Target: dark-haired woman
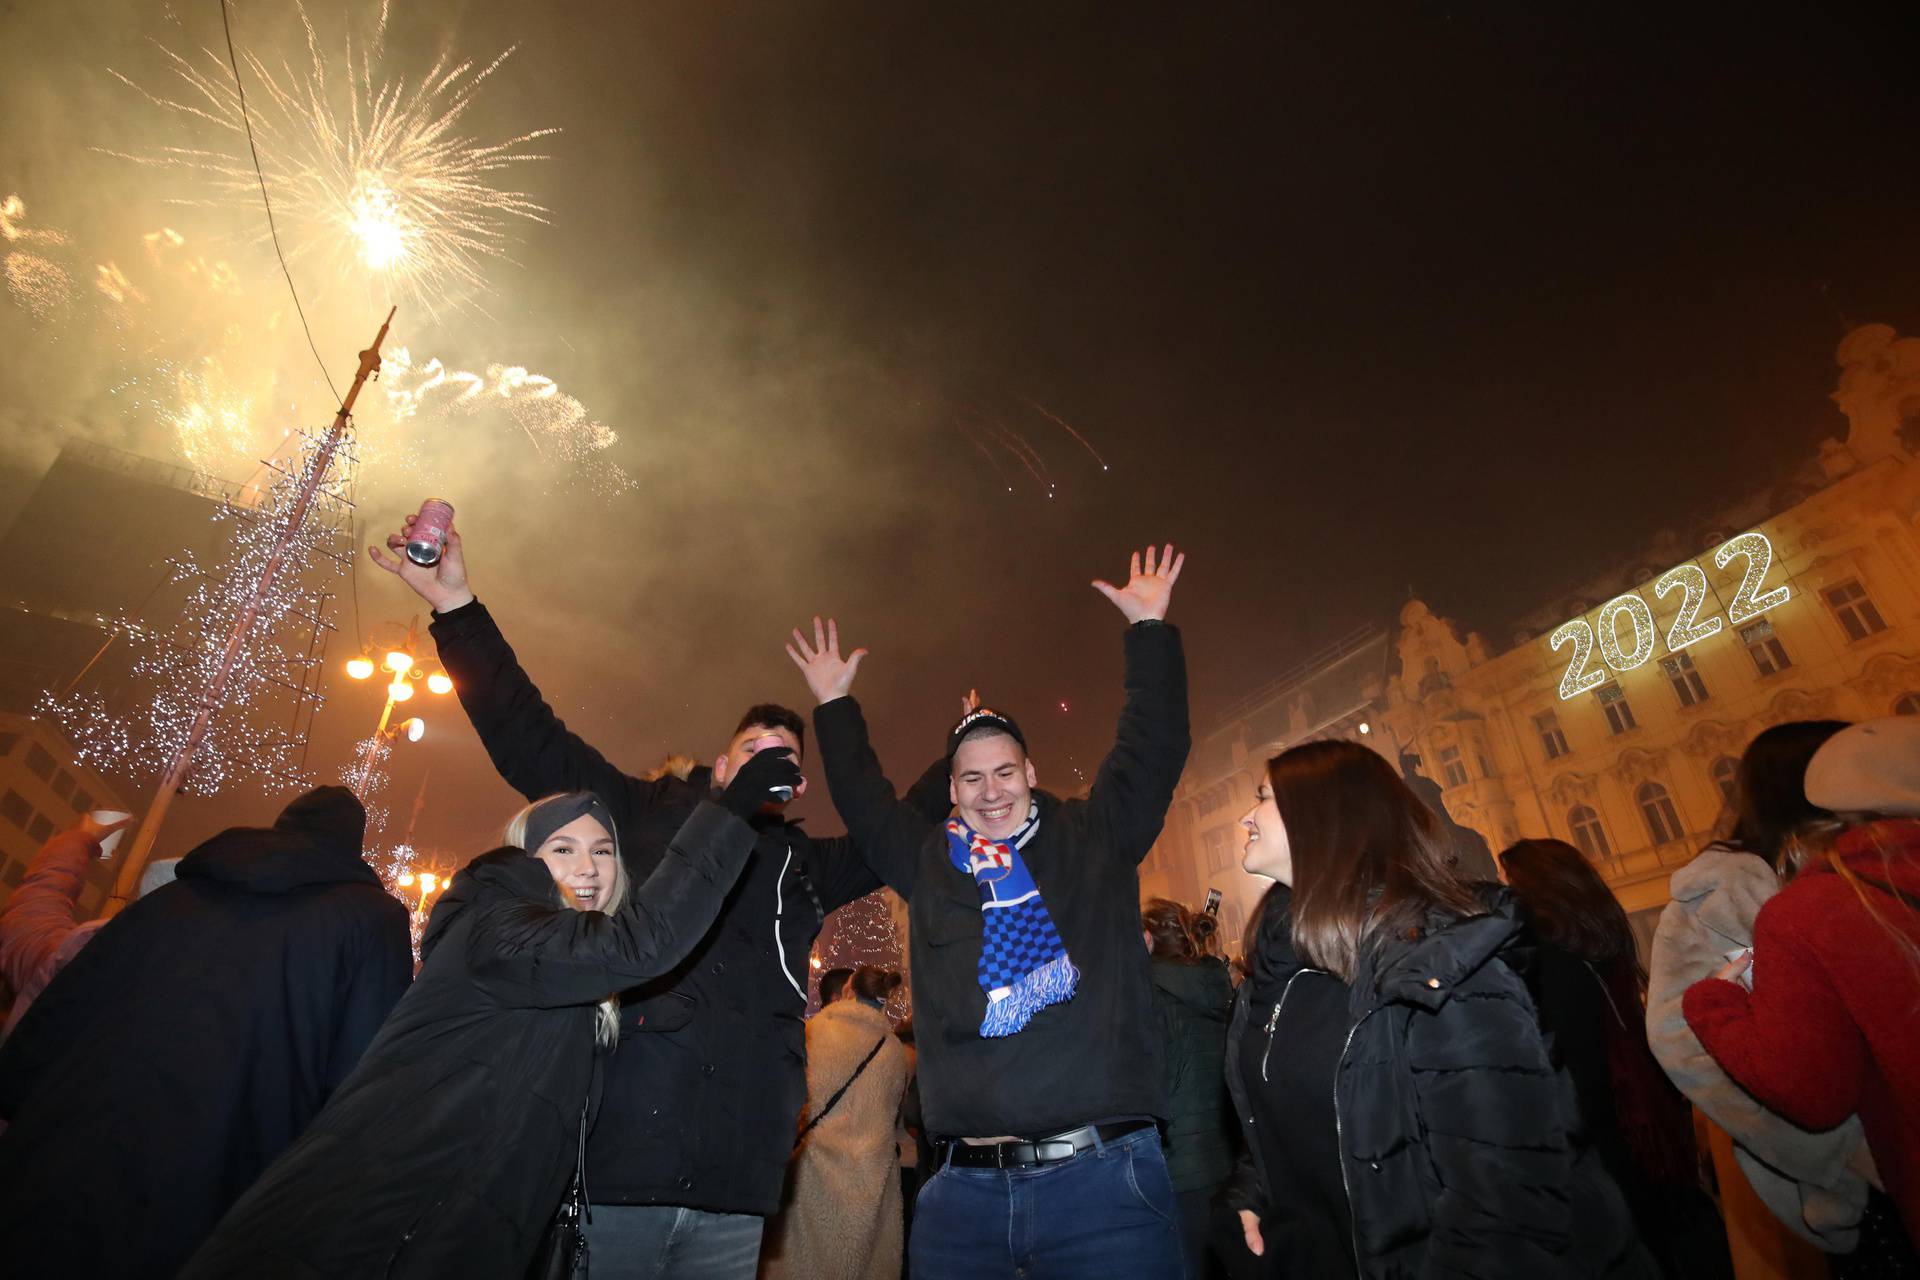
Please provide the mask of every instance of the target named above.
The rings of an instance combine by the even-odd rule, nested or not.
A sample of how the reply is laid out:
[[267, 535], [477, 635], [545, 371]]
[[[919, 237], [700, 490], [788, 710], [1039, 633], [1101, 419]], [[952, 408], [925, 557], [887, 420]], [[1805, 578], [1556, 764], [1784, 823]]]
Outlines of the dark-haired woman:
[[772, 788], [796, 784], [799, 770], [785, 750], [752, 756], [717, 801], [704, 801], [680, 829], [653, 873], [619, 904], [624, 878], [611, 815], [599, 797], [582, 791], [549, 797], [521, 811], [509, 826], [509, 845], [473, 860], [436, 904], [423, 941], [424, 966], [354, 1070], [306, 1132], [233, 1207], [181, 1275], [194, 1278], [517, 1277], [525, 1274], [573, 1176], [600, 1053], [610, 1048], [619, 1024], [609, 996], [677, 965], [710, 926], [751, 852], [756, 835], [746, 820], [768, 801]]
[[871, 966], [827, 971], [820, 980], [821, 1007], [806, 1026], [808, 1095], [785, 1203], [768, 1227], [760, 1274], [767, 1280], [899, 1280], [904, 1223], [895, 1128], [907, 1082], [907, 1057], [884, 1007], [902, 981], [899, 973]]
[[1663, 911], [1653, 940], [1646, 1012], [1649, 1047], [1674, 1084], [1721, 1131], [1711, 1135], [1730, 1244], [1740, 1274], [1792, 1275], [1821, 1265], [1806, 1246], [1841, 1254], [1855, 1249], [1870, 1188], [1855, 1166], [1863, 1141], [1860, 1122], [1851, 1116], [1824, 1132], [1808, 1131], [1768, 1108], [1728, 1077], [1688, 1025], [1681, 1005], [1685, 990], [1752, 945], [1754, 922], [1762, 906], [1779, 891], [1781, 854], [1796, 832], [1833, 816], [1808, 800], [1803, 786], [1806, 768], [1817, 749], [1847, 725], [1840, 721], [1799, 721], [1769, 727], [1750, 742], [1736, 771], [1731, 835], [1709, 845], [1670, 878], [1670, 902]]
[[1164, 1135], [1167, 1168], [1176, 1197], [1189, 1280], [1204, 1280], [1215, 1271], [1207, 1257], [1212, 1198], [1232, 1172], [1235, 1155], [1234, 1118], [1223, 1075], [1227, 1028], [1233, 993], [1224, 962], [1206, 953], [1206, 938], [1212, 933], [1213, 918], [1166, 899], [1151, 899], [1142, 909], [1142, 934], [1150, 955], [1149, 972], [1161, 1054], [1161, 1074], [1169, 1105]]
[[1524, 910], [1536, 943], [1528, 981], [1555, 1058], [1571, 1075], [1579, 1100], [1583, 1133], [1626, 1198], [1640, 1234], [1670, 1277], [1733, 1276], [1719, 1217], [1700, 1186], [1690, 1107], [1664, 1074], [1647, 1046], [1643, 1008], [1646, 978], [1625, 911], [1584, 853], [1563, 841], [1544, 839], [1517, 842], [1498, 857], [1502, 876]]
[[[1320, 741], [1293, 748], [1268, 762], [1245, 826], [1248, 868], [1292, 888], [1270, 890], [1251, 942], [1257, 968], [1236, 1014], [1228, 1071], [1265, 1191], [1265, 1211], [1247, 1243], [1262, 1246], [1277, 1274], [1327, 1276], [1621, 1277], [1658, 1275], [1636, 1236], [1626, 1205], [1594, 1154], [1579, 1144], [1573, 1085], [1553, 1068], [1526, 984], [1508, 962], [1523, 927], [1505, 890], [1475, 890], [1460, 880], [1437, 837], [1437, 821], [1381, 756], [1352, 742]], [[1327, 1226], [1346, 1229], [1346, 1261], [1333, 1255]], [[1331, 998], [1347, 987], [1344, 1016]], [[1292, 969], [1275, 991], [1273, 974]]]

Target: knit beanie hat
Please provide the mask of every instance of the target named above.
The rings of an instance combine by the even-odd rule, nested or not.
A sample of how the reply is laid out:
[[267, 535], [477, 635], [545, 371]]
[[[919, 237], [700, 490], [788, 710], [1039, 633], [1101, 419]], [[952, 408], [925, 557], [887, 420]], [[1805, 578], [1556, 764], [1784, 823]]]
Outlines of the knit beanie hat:
[[1852, 725], [1827, 740], [1810, 759], [1805, 776], [1805, 795], [1812, 804], [1839, 813], [1869, 813], [1887, 816], [1920, 817], [1920, 716], [1894, 716]]

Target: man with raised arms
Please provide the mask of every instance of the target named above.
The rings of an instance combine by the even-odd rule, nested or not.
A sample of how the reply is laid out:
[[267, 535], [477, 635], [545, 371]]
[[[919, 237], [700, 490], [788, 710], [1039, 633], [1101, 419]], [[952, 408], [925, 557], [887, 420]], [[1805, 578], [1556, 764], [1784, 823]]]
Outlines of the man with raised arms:
[[924, 1113], [936, 1146], [935, 1175], [919, 1195], [910, 1247], [913, 1275], [924, 1280], [997, 1276], [1178, 1277], [1183, 1267], [1175, 1204], [1155, 1125], [1166, 1109], [1159, 1085], [1147, 954], [1140, 941], [1138, 867], [1159, 833], [1189, 749], [1186, 673], [1179, 633], [1164, 618], [1183, 559], [1170, 546], [1134, 555], [1127, 585], [1092, 584], [1125, 615], [1125, 701], [1114, 743], [1084, 800], [1061, 800], [1040, 790], [1025, 738], [1013, 717], [985, 705], [969, 710], [946, 736], [953, 816], [941, 824], [896, 796], [869, 743], [861, 708], [849, 692], [865, 649], [841, 657], [836, 624], [816, 621], [811, 643], [797, 631], [789, 651], [818, 701], [813, 723], [832, 798], [857, 846], [887, 883], [909, 901], [911, 966]]
[[[759, 837], [745, 869], [710, 931], [675, 972], [622, 996], [622, 1042], [605, 1064], [603, 1104], [588, 1143], [585, 1177], [594, 1208], [587, 1231], [596, 1278], [750, 1280], [755, 1275], [765, 1217], [777, 1210], [806, 1084], [804, 1024], [811, 947], [830, 911], [880, 886], [847, 837], [812, 837], [786, 815], [784, 801], [769, 801], [753, 821]], [[440, 563], [429, 568], [368, 548], [375, 560], [434, 608], [431, 632], [467, 715], [503, 780], [531, 800], [562, 791], [591, 790], [608, 805], [633, 883], [642, 884], [700, 798], [728, 781], [760, 749], [783, 748], [802, 760], [805, 724], [793, 711], [765, 702], [747, 709], [711, 768], [645, 778], [629, 775], [568, 729], [545, 702], [491, 616], [468, 586], [461, 535], [450, 529]], [[402, 553], [414, 517], [386, 545]]]

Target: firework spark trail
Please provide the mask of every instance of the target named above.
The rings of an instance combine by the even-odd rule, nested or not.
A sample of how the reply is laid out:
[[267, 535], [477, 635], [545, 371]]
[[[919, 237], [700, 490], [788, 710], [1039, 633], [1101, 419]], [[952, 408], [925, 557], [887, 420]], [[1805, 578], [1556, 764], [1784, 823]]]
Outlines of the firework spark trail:
[[1043, 458], [1025, 437], [998, 419], [991, 417], [976, 409], [976, 416], [1046, 489], [1049, 497], [1054, 496], [1055, 484]]
[[995, 455], [977, 435], [963, 424], [957, 424], [959, 430], [972, 446], [986, 458], [999, 480], [1009, 493], [1015, 492], [1014, 487]]
[[1100, 466], [1104, 472], [1110, 469], [1104, 459], [1085, 437], [1066, 420], [1035, 400], [1022, 395], [1020, 399], [1070, 434]]
[[[370, 272], [398, 296], [426, 307], [463, 301], [483, 287], [482, 267], [490, 260], [505, 260], [509, 228], [516, 219], [544, 224], [546, 211], [528, 193], [492, 186], [497, 174], [546, 157], [525, 148], [558, 130], [538, 129], [495, 143], [481, 143], [458, 130], [485, 81], [513, 54], [511, 47], [483, 67], [444, 55], [418, 80], [378, 76], [387, 17], [383, 4], [373, 40], [356, 55], [349, 37], [341, 86], [333, 86], [317, 32], [301, 6], [310, 66], [302, 73], [283, 62], [277, 72], [251, 50], [241, 56], [255, 86], [253, 125], [276, 208], [284, 210], [294, 233], [290, 257], [319, 256], [324, 275], [350, 277]], [[207, 69], [159, 44], [179, 85], [177, 98], [160, 94], [109, 68], [114, 77], [167, 112], [243, 139], [246, 128], [230, 69], [214, 50], [203, 48]], [[204, 180], [213, 197], [173, 199], [174, 203], [252, 208], [258, 197], [257, 178], [245, 151], [170, 144], [145, 154], [107, 152], [141, 165], [179, 170]]]

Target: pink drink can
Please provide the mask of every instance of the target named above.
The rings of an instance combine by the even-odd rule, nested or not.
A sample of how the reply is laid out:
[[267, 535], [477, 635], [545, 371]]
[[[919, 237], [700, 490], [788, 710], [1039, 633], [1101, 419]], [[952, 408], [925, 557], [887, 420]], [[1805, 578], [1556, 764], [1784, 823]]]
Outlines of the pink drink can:
[[422, 503], [405, 547], [406, 556], [414, 563], [424, 567], [436, 565], [441, 559], [447, 535], [454, 519], [454, 507], [443, 499], [431, 498]]

